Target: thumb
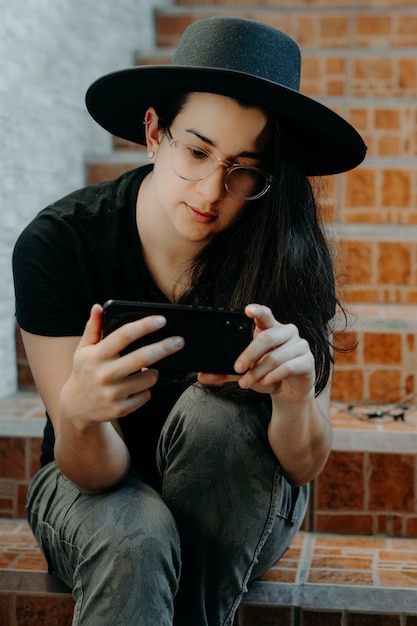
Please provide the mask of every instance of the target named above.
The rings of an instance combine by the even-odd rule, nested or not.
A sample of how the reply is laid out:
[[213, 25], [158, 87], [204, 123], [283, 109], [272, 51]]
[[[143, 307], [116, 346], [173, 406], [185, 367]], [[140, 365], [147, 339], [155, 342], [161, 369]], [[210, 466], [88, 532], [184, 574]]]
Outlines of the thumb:
[[101, 340], [102, 330], [102, 316], [103, 310], [102, 306], [98, 304], [94, 304], [90, 312], [90, 316], [85, 327], [85, 329], [80, 341], [79, 347], [83, 347], [96, 344]]

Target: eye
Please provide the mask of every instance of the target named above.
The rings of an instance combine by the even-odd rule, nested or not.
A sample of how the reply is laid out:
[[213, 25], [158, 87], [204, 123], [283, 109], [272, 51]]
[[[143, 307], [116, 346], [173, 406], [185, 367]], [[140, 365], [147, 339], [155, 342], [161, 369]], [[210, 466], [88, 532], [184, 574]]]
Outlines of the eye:
[[201, 160], [208, 159], [210, 158], [208, 153], [201, 149], [195, 146], [191, 145], [186, 145], [185, 147], [187, 151], [188, 156], [192, 159], [197, 160]]

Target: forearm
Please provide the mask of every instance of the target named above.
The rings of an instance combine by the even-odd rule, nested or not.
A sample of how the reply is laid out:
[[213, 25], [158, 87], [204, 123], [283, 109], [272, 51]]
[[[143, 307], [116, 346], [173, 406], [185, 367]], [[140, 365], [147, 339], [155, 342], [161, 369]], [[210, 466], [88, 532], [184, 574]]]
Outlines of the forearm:
[[80, 427], [76, 425], [69, 418], [61, 418], [59, 431], [56, 438], [55, 447], [55, 459], [62, 472], [82, 490], [87, 493], [97, 493], [108, 489], [119, 483], [129, 470], [130, 458], [129, 453], [125, 443], [111, 422], [95, 423], [86, 427]]
[[315, 478], [323, 469], [330, 453], [332, 440], [332, 432], [328, 412], [322, 409], [314, 398], [309, 398], [303, 403], [273, 403], [272, 414], [268, 430], [269, 442], [273, 451], [280, 463], [284, 473], [289, 482], [295, 486], [305, 484]]

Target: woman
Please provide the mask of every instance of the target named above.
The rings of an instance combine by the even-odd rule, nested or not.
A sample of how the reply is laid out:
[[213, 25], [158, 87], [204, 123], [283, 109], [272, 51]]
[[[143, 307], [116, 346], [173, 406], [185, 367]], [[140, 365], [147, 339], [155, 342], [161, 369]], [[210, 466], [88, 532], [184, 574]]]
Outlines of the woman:
[[[73, 623], [83, 625], [230, 626], [247, 585], [280, 558], [290, 544], [304, 517], [309, 482], [322, 470], [330, 451], [329, 394], [331, 375], [331, 323], [337, 304], [331, 260], [318, 220], [315, 201], [307, 175], [332, 174], [355, 167], [365, 156], [365, 146], [356, 131], [335, 113], [299, 93], [300, 59], [297, 45], [279, 30], [248, 20], [220, 16], [195, 22], [183, 35], [171, 66], [131, 68], [101, 78], [88, 89], [87, 105], [92, 116], [108, 131], [146, 146], [150, 163], [111, 182], [79, 190], [42, 211], [19, 237], [14, 254], [17, 317], [31, 367], [48, 415], [40, 472], [33, 479], [28, 497], [28, 518], [52, 570], [72, 588], [76, 602]], [[102, 339], [102, 305], [108, 298], [240, 308], [255, 322], [253, 340], [237, 359], [234, 376], [206, 373], [175, 375], [158, 366], [158, 360], [183, 348], [183, 338], [172, 337], [123, 354], [131, 342], [164, 326], [166, 320], [158, 315], [128, 324]]]

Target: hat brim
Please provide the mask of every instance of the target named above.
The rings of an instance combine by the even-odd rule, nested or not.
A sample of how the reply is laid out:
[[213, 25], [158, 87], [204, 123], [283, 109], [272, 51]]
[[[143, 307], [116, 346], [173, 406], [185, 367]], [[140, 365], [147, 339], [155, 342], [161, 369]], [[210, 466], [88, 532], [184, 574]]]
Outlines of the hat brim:
[[366, 153], [366, 147], [359, 133], [345, 120], [329, 108], [297, 91], [264, 79], [238, 71], [206, 67], [194, 67], [171, 65], [140, 66], [111, 73], [98, 79], [89, 88], [86, 95], [86, 106], [94, 120], [112, 134], [145, 146], [145, 135], [143, 122], [146, 109], [165, 96], [186, 92], [204, 92], [217, 93], [250, 102], [280, 116], [293, 138], [293, 147], [296, 158], [303, 171], [310, 176], [335, 174], [352, 169], [362, 162]]

